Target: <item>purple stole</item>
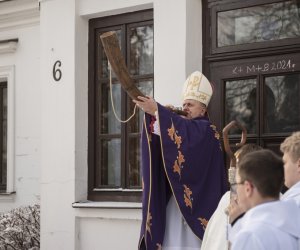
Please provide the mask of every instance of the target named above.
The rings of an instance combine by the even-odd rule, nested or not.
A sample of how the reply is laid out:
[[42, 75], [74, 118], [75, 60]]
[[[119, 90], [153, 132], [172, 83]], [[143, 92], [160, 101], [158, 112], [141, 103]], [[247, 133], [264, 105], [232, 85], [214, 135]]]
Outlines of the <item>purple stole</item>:
[[171, 112], [158, 103], [158, 119], [161, 137], [151, 133], [151, 125], [153, 122], [153, 117], [147, 114], [145, 116], [142, 137], [142, 165], [143, 187], [143, 213], [139, 245], [139, 249], [155, 250], [162, 248], [166, 221], [166, 207], [169, 199], [173, 193], [180, 210], [185, 220], [191, 229], [199, 239], [202, 239], [204, 231], [209, 219], [215, 210], [221, 197], [227, 191], [227, 186], [225, 168], [223, 160], [223, 155], [219, 140], [219, 135], [214, 125], [205, 117], [189, 120]]

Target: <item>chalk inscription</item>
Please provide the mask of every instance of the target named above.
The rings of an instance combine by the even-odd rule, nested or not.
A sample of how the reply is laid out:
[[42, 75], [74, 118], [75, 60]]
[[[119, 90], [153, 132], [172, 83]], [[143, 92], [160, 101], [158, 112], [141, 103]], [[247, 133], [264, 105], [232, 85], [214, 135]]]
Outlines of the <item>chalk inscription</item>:
[[269, 72], [273, 71], [282, 70], [294, 71], [296, 64], [293, 63], [291, 59], [287, 60], [281, 60], [273, 62], [268, 62], [261, 64], [240, 65], [234, 67], [232, 71], [232, 73], [236, 75], [239, 74], [243, 73], [250, 74], [264, 72]]

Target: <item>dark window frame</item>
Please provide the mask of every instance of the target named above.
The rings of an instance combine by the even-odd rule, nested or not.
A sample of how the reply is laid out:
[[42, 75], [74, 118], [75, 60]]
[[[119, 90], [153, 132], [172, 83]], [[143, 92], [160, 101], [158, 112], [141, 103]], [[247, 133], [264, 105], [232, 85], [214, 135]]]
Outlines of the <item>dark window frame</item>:
[[[211, 54], [228, 53], [240, 51], [255, 50], [265, 51], [264, 50], [268, 50], [271, 48], [275, 48], [279, 46], [289, 46], [293, 45], [296, 47], [300, 47], [300, 38], [290, 38], [286, 39], [276, 40], [265, 42], [258, 42], [250, 44], [243, 44], [230, 46], [220, 47], [217, 46], [217, 13], [221, 11], [226, 11], [244, 8], [259, 6], [274, 3], [284, 2], [281, 0], [260, 0], [262, 1], [254, 0], [248, 1], [241, 1], [237, 2], [235, 1], [227, 2], [226, 4], [222, 4], [216, 5], [211, 8]], [[220, 4], [223, 1], [219, 1]]]
[[[3, 174], [2, 169], [3, 171], [3, 167], [2, 165], [4, 164], [3, 159], [3, 153], [2, 155], [3, 149], [3, 139], [4, 141], [3, 135], [4, 131], [3, 124], [4, 117], [3, 119], [3, 106], [4, 104], [2, 99], [3, 95], [3, 89], [7, 89], [7, 82], [0, 82], [0, 165], [1, 163], [0, 172], [1, 179], [3, 178]], [[5, 193], [7, 190], [7, 184], [0, 182], [0, 193]], [[6, 177], [5, 177], [7, 183], [7, 181], [7, 161], [6, 163]], [[7, 141], [5, 144], [7, 148]], [[7, 131], [6, 132], [7, 134]], [[6, 137], [7, 139], [7, 136]]]
[[[295, 71], [285, 72], [278, 70], [275, 72], [257, 74], [245, 76], [233, 76], [229, 74], [223, 77], [224, 70], [228, 70], [227, 66], [233, 65], [235, 62], [246, 61], [250, 62], [255, 61], [259, 61], [263, 58], [276, 58], [280, 59], [288, 57], [290, 55], [294, 58], [300, 58], [300, 38], [292, 38], [254, 44], [241, 45], [237, 45], [220, 48], [216, 48], [217, 36], [217, 27], [216, 12], [222, 10], [227, 10], [244, 7], [249, 7], [266, 4], [281, 2], [280, 0], [252, 0], [248, 1], [230, 0], [203, 0], [203, 23], [202, 27], [203, 33], [203, 72], [208, 78], [215, 85], [214, 94], [212, 98], [208, 109], [212, 122], [215, 123], [220, 132], [225, 125], [225, 107], [223, 104], [225, 100], [225, 80], [235, 80], [249, 78], [257, 78], [258, 86], [262, 91], [262, 82], [265, 77], [274, 76], [285, 74], [299, 73], [300, 59], [297, 61], [298, 67]], [[256, 143], [264, 147], [269, 148], [279, 154], [282, 154], [279, 150], [279, 145], [290, 133], [267, 133], [257, 136], [251, 135], [247, 136], [247, 143]], [[263, 131], [263, 104], [264, 100], [261, 96], [264, 94], [261, 91], [257, 106], [260, 122], [260, 131]], [[240, 141], [240, 135], [229, 135], [230, 145], [235, 148], [235, 144]], [[226, 159], [227, 167], [229, 167], [229, 159], [224, 151], [224, 156]], [[212, 79], [223, 79], [220, 81], [214, 82]]]
[[[97, 188], [96, 185], [97, 181], [95, 176], [99, 176], [100, 166], [100, 159], [98, 162], [96, 157], [97, 145], [97, 137], [96, 133], [97, 129], [96, 120], [97, 116], [96, 113], [101, 111], [96, 109], [97, 97], [97, 89], [96, 85], [102, 82], [96, 77], [101, 74], [97, 70], [101, 68], [99, 64], [101, 57], [100, 53], [96, 48], [97, 36], [104, 31], [109, 31], [115, 29], [117, 26], [125, 31], [125, 29], [135, 25], [135, 23], [149, 23], [153, 24], [153, 9], [135, 12], [89, 20], [89, 57], [88, 61], [89, 65], [88, 88], [88, 199], [96, 201], [114, 201], [141, 202], [141, 188], [133, 189], [128, 189], [126, 188], [128, 168], [126, 166], [128, 154], [128, 140], [124, 137], [127, 137], [128, 129], [127, 125], [121, 126], [121, 137], [117, 135], [115, 136], [121, 138], [121, 183], [122, 190], [111, 188]], [[122, 114], [127, 114], [128, 104], [128, 99], [126, 93], [122, 90], [121, 97], [125, 104], [126, 105], [122, 105]], [[153, 78], [155, 76], [152, 74], [141, 77], [132, 76], [134, 80], [139, 80]], [[122, 52], [127, 59], [126, 63], [129, 63], [129, 58], [130, 52], [123, 49]], [[125, 49], [126, 38], [122, 36], [121, 47]], [[114, 136], [109, 136], [107, 137], [111, 138]]]

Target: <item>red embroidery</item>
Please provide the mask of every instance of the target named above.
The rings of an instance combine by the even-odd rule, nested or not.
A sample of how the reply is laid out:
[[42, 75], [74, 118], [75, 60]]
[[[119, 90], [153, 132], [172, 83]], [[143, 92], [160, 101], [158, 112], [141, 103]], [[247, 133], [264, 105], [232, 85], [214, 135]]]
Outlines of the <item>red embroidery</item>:
[[152, 115], [149, 127], [151, 133], [155, 132], [154, 131], [154, 124], [156, 120], [157, 119], [153, 116]]

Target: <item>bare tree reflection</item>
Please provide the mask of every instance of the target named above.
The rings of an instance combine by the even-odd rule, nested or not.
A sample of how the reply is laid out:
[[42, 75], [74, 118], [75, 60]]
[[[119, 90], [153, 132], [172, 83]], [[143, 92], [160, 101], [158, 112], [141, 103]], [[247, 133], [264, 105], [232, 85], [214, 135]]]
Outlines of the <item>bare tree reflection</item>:
[[[299, 105], [300, 91], [299, 85], [300, 81], [300, 74], [289, 74], [291, 75], [281, 76], [267, 77], [265, 81], [267, 86], [272, 89], [275, 97], [275, 118], [273, 123], [274, 127], [267, 132], [290, 132], [295, 131], [300, 129], [300, 109]], [[266, 110], [267, 115], [269, 112], [269, 108], [267, 105]]]
[[131, 61], [130, 68], [130, 73], [134, 75], [137, 74], [146, 74], [153, 73], [153, 25], [148, 25], [150, 26], [146, 26], [136, 27], [131, 29], [130, 38], [130, 53]]
[[[245, 79], [247, 80], [227, 81], [226, 84], [226, 107], [225, 111], [226, 115], [226, 124], [231, 121], [235, 120], [239, 121], [242, 125], [246, 127], [248, 133], [255, 133], [256, 129], [256, 96], [253, 96], [254, 92], [253, 91], [256, 87], [256, 79]], [[230, 133], [238, 133], [238, 130], [233, 129]], [[251, 98], [251, 102], [249, 98], [251, 92], [252, 93]]]
[[[259, 133], [273, 133], [290, 132], [300, 130], [300, 106], [299, 102], [300, 96], [300, 89], [299, 85], [300, 81], [300, 74], [288, 74], [290, 75], [280, 76], [266, 77], [263, 87], [262, 93], [258, 93], [256, 81], [255, 79], [251, 79], [232, 81], [226, 81], [226, 97], [225, 122], [226, 124], [232, 120], [237, 120], [246, 127], [249, 134], [258, 133], [257, 129], [258, 129], [257, 123], [259, 119], [257, 111], [262, 110], [260, 117], [263, 117], [263, 130]], [[263, 99], [262, 107], [257, 108], [259, 95]], [[240, 132], [237, 130], [232, 130], [233, 135]]]
[[299, 2], [298, 4], [294, 1], [282, 1], [284, 2], [270, 4], [221, 12], [218, 13], [218, 45], [219, 47], [232, 45], [267, 41], [298, 37], [300, 36], [300, 11]]

